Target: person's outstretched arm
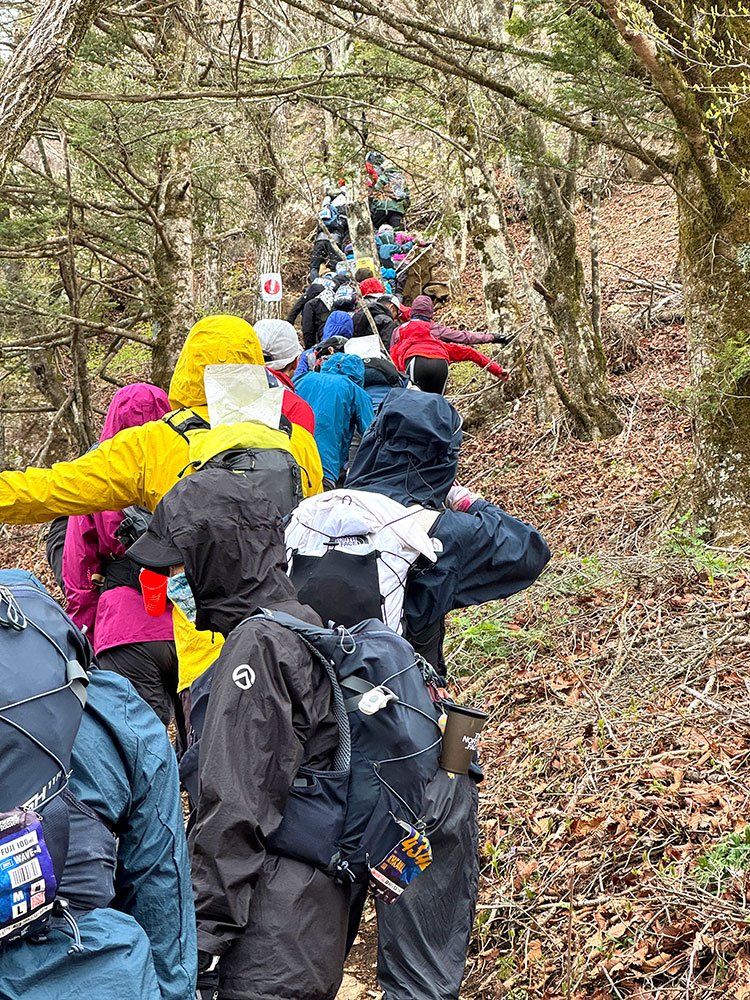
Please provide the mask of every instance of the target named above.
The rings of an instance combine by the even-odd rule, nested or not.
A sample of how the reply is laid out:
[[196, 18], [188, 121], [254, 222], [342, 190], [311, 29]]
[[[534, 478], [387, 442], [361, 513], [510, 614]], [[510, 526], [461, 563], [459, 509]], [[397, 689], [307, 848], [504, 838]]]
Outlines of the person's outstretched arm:
[[149, 458], [153, 461], [156, 457], [157, 445], [150, 449], [154, 454], [149, 455], [149, 440], [160, 436], [158, 422], [126, 429], [74, 461], [56, 463], [50, 469], [30, 468], [24, 472], [12, 471], [0, 474], [0, 522], [23, 524], [45, 522], [61, 514], [88, 514], [93, 512], [122, 509], [132, 504], [140, 504], [153, 509], [158, 498], [146, 496], [144, 483], [145, 473]]
[[418, 633], [450, 611], [508, 597], [530, 586], [538, 577], [550, 559], [550, 551], [545, 540], [537, 529], [513, 517], [495, 505], [477, 497], [465, 511], [449, 510], [442, 515], [433, 532], [443, 545], [443, 550], [435, 564], [414, 575], [407, 588], [405, 611], [411, 632]]
[[444, 346], [448, 353], [451, 362], [470, 361], [488, 372], [504, 381], [508, 379], [508, 372], [500, 365], [485, 355], [471, 347], [453, 343], [449, 341], [444, 343]]
[[438, 322], [431, 323], [431, 333], [441, 341], [467, 345], [483, 344], [496, 342], [496, 335], [486, 331], [482, 332], [478, 331], [462, 330], [446, 326]]

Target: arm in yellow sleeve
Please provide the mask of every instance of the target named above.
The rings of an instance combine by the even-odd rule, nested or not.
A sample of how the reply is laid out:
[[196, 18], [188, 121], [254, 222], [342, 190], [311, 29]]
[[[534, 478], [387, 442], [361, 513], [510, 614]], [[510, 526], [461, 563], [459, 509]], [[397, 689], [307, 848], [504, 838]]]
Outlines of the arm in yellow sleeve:
[[49, 469], [30, 468], [24, 471], [0, 473], [0, 523], [25, 524], [45, 522], [61, 514], [73, 515], [121, 509], [134, 503], [152, 507], [153, 500], [148, 497], [144, 486], [149, 455], [149, 441], [154, 424], [126, 429], [77, 460], [57, 463]]
[[313, 436], [304, 428], [298, 425], [292, 425], [291, 444], [292, 452], [301, 470], [302, 490], [305, 497], [311, 496], [322, 492], [323, 471], [318, 449]]

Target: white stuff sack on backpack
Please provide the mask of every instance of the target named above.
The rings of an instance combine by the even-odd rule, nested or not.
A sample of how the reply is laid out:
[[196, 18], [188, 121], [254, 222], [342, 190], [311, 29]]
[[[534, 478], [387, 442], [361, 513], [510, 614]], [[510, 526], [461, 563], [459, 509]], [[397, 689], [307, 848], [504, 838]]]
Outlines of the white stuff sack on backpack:
[[285, 534], [289, 574], [294, 575], [294, 556], [322, 557], [333, 550], [361, 556], [377, 553], [377, 571], [384, 624], [399, 634], [403, 632], [403, 608], [407, 577], [414, 563], [421, 557], [434, 563], [442, 546], [428, 534], [440, 514], [418, 506], [407, 507], [383, 495], [369, 491], [338, 489], [305, 499], [292, 514]]

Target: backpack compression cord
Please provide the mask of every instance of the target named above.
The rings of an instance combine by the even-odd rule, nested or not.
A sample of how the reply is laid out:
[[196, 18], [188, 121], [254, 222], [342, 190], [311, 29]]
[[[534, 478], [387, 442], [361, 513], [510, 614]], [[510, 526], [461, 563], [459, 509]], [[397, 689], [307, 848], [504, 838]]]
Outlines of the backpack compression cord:
[[67, 804], [61, 794], [68, 784], [72, 747], [81, 721], [88, 678], [78, 659], [85, 658], [86, 644], [78, 630], [41, 586], [31, 579], [13, 588], [0, 585], [0, 947], [20, 938], [37, 936], [45, 932], [50, 915], [64, 916], [73, 929], [75, 942], [72, 950], [81, 950], [80, 937], [64, 902], [57, 894], [68, 851], [70, 821]]

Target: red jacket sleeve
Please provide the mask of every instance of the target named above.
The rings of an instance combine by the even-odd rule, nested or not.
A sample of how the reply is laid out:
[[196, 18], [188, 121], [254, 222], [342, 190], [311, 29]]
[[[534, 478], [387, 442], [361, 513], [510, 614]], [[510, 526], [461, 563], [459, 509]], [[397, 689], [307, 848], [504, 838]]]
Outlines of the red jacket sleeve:
[[471, 361], [487, 371], [491, 374], [502, 379], [507, 379], [507, 372], [497, 363], [482, 353], [471, 347], [450, 342], [442, 341], [443, 345], [448, 353], [451, 362]]

